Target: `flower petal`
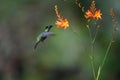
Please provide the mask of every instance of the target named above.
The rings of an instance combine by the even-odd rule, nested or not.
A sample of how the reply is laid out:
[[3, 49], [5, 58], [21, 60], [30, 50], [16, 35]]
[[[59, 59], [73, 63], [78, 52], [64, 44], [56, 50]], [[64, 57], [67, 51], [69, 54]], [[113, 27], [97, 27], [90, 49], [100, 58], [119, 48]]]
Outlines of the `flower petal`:
[[94, 18], [98, 20], [99, 19], [103, 19], [101, 17], [102, 13], [101, 13], [100, 9], [96, 11], [94, 17]]
[[93, 18], [95, 16], [93, 14], [89, 9], [86, 13], [85, 17], [88, 18]]
[[58, 18], [58, 19], [55, 24], [57, 24], [55, 25], [59, 28], [64, 28], [65, 29], [69, 27], [69, 23], [67, 19], [62, 18]]

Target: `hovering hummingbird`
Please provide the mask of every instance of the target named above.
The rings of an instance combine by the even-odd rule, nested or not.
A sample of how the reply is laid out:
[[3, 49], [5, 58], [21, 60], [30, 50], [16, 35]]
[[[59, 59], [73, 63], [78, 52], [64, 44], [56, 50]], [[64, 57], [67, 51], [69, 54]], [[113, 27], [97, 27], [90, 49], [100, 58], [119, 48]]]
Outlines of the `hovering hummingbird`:
[[34, 46], [34, 49], [36, 49], [39, 43], [44, 41], [48, 36], [51, 36], [55, 34], [53, 32], [49, 32], [50, 30], [50, 29], [54, 26], [50, 25], [45, 27], [45, 31], [43, 32], [38, 36]]

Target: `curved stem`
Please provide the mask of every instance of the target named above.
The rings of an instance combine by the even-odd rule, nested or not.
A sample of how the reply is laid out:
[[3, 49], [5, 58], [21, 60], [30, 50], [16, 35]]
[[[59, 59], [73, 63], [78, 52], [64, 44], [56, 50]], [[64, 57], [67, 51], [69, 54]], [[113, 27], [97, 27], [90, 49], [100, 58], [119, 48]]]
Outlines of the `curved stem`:
[[94, 44], [96, 39], [99, 28], [97, 28], [96, 31], [95, 35], [92, 41], [93, 45]]
[[93, 74], [95, 80], [96, 77], [95, 70], [93, 57], [92, 56], [91, 63]]
[[91, 31], [89, 26], [87, 24], [88, 31], [89, 29], [89, 33], [91, 40], [91, 54], [92, 52], [91, 61], [90, 59], [92, 68], [94, 79], [95, 80], [96, 80], [95, 65], [94, 56], [94, 46], [97, 35], [99, 28], [98, 26], [95, 33], [95, 34], [93, 38], [92, 37]]
[[[87, 24], [88, 31], [89, 29], [89, 33], [91, 40], [91, 53], [94, 53], [94, 50], [93, 52], [94, 48], [94, 45], [93, 39], [95, 41], [96, 35], [94, 39], [93, 38], [92, 40], [92, 36], [91, 31], [89, 26]], [[96, 76], [94, 64], [94, 54], [91, 56], [90, 57], [90, 63], [91, 61], [92, 70], [94, 78], [95, 80]]]
[[100, 70], [98, 69], [97, 77], [96, 80], [100, 80], [99, 79], [101, 73], [101, 69], [102, 70], [106, 60], [109, 52], [111, 48], [113, 42], [115, 31], [114, 31], [112, 35], [112, 37], [109, 44], [105, 53], [105, 55], [102, 62], [101, 66], [99, 66], [100, 68]]
[[102, 69], [105, 63], [106, 59], [111, 47], [113, 40], [112, 38], [109, 44], [104, 57], [102, 62], [101, 69]]

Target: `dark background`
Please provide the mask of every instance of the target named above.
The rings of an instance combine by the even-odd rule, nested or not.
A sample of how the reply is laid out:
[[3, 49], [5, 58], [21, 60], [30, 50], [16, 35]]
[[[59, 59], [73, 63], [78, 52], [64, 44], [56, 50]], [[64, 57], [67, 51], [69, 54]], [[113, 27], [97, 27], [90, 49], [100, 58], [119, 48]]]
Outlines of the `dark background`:
[[[75, 0], [20, 0], [0, 0], [0, 80], [93, 80], [92, 70], [89, 58], [88, 57], [89, 50], [90, 46], [90, 40], [88, 31], [86, 27], [84, 15], [81, 11], [81, 9], [75, 4]], [[120, 33], [119, 29], [120, 15], [120, 0], [96, 0], [96, 4], [97, 8], [101, 9], [103, 15], [102, 16], [102, 20], [98, 21], [100, 25], [100, 29], [97, 36], [95, 44], [95, 60], [96, 70], [103, 59], [105, 52], [112, 35], [113, 27], [112, 19], [109, 12], [110, 12], [110, 8], [113, 8], [115, 12], [117, 21], [118, 21], [118, 27], [117, 25], [118, 30], [116, 33], [115, 40], [114, 44], [113, 44], [102, 72], [100, 78], [102, 80], [120, 80], [120, 36], [119, 38]], [[47, 39], [44, 43], [40, 44], [36, 50], [32, 49], [37, 36], [43, 31], [45, 26], [50, 25], [50, 24], [54, 25], [54, 28], [50, 30], [56, 34], [56, 35]], [[64, 17], [68, 19], [70, 24], [70, 29], [69, 28], [65, 30], [63, 29], [56, 28], [55, 23], [57, 17], [54, 10], [54, 5], [57, 4], [60, 12]], [[91, 0], [81, 0], [82, 5], [85, 7], [85, 11], [87, 11], [88, 10], [91, 3]], [[71, 29], [77, 32], [77, 36], [73, 31], [70, 30]]]

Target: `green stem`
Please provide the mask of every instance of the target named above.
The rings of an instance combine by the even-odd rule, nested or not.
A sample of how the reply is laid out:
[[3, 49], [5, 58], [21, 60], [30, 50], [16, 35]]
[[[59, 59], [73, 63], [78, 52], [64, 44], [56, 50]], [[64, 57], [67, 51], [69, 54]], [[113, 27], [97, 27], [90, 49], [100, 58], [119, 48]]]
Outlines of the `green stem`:
[[[91, 53], [93, 53], [94, 52], [93, 49], [94, 49], [94, 41], [96, 41], [94, 40], [96, 38], [92, 39], [92, 34], [91, 33], [90, 27], [87, 25], [87, 27], [89, 31], [89, 34], [91, 39]], [[90, 56], [91, 66], [92, 66], [92, 72], [93, 72], [94, 80], [96, 78], [95, 67], [94, 67], [94, 54], [92, 56]], [[96, 37], [96, 36], [95, 36]], [[94, 41], [93, 40], [94, 40]]]
[[[96, 77], [94, 64], [94, 61], [95, 60], [91, 59], [91, 63], [93, 74], [95, 80]], [[93, 57], [92, 56], [92, 58], [93, 58]]]
[[89, 25], [87, 25], [88, 31], [89, 31], [89, 35], [92, 42], [92, 38], [91, 31]]
[[91, 61], [92, 70], [94, 78], [94, 80], [96, 80], [95, 65], [94, 56], [94, 46], [97, 35], [99, 28], [100, 27], [97, 27], [95, 35], [92, 39], [92, 36], [91, 31], [89, 26], [87, 24], [88, 31], [89, 29], [89, 33], [91, 40], [91, 53], [93, 53], [93, 55], [89, 58], [91, 58], [90, 62]]
[[113, 40], [113, 38], [112, 38], [109, 44], [105, 54], [104, 58], [102, 62], [101, 69], [102, 69], [104, 65], [106, 60], [111, 47]]
[[94, 44], [97, 36], [98, 31], [99, 27], [98, 29], [97, 27], [95, 35], [92, 41], [92, 44]]
[[98, 69], [97, 77], [96, 80], [100, 80], [99, 79], [101, 72], [101, 70], [102, 70], [106, 60], [111, 47], [113, 42], [115, 31], [114, 31], [112, 35], [112, 37], [108, 46], [104, 57], [102, 62], [101, 66], [99, 66], [100, 69]]
[[101, 71], [101, 67], [99, 66], [96, 79], [94, 80], [99, 80], [99, 78]]

